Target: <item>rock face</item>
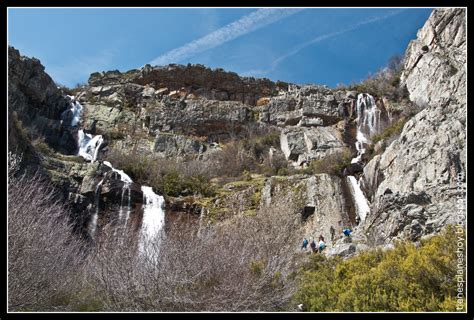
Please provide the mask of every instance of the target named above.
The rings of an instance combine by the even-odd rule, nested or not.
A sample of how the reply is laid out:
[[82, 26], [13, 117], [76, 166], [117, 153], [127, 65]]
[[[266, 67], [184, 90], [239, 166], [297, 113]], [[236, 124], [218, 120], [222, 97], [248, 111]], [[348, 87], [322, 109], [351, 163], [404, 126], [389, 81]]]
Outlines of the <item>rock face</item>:
[[331, 176], [327, 174], [319, 174], [314, 176], [302, 175], [298, 175], [287, 177], [272, 177], [267, 180], [262, 191], [262, 204], [264, 208], [271, 206], [274, 199], [287, 199], [296, 205], [299, 210], [299, 214], [296, 218], [301, 225], [301, 237], [313, 237], [316, 241], [321, 234], [324, 237], [328, 248], [331, 248], [342, 235], [343, 228], [353, 225], [346, 211], [346, 202], [351, 200], [345, 197], [341, 184], [341, 179], [335, 176]]
[[158, 134], [155, 141], [154, 148], [154, 152], [164, 158], [202, 158], [207, 149], [206, 145], [197, 140], [190, 139], [183, 136], [166, 134]]
[[211, 100], [232, 101], [238, 101], [245, 104], [251, 105], [255, 105], [258, 99], [264, 97], [274, 95], [280, 89], [286, 88], [288, 84], [280, 82], [275, 83], [267, 79], [258, 79], [247, 77], [240, 77], [235, 73], [231, 72], [227, 72], [221, 69], [212, 70], [201, 65], [170, 65], [163, 67], [154, 67], [147, 65], [140, 70], [131, 70], [125, 74], [115, 71], [104, 73], [96, 73], [92, 74], [89, 80], [89, 85], [95, 87], [107, 85], [114, 85], [128, 83], [135, 83], [142, 86], [148, 85], [156, 90], [165, 89], [171, 91], [184, 90], [186, 93]]
[[340, 132], [336, 129], [332, 127], [321, 127], [307, 128], [291, 127], [282, 130], [280, 139], [281, 145], [281, 149], [287, 159], [293, 161], [295, 165], [300, 166], [304, 164], [308, 164], [310, 161], [323, 158], [326, 156], [342, 151], [345, 146], [342, 140]]
[[150, 119], [149, 124], [149, 130], [154, 133], [159, 131], [180, 133], [188, 135], [205, 136], [217, 142], [223, 137], [229, 137], [229, 135], [239, 133], [243, 126], [249, 122], [250, 118], [250, 112], [248, 107], [238, 102], [230, 101], [223, 102], [215, 100], [187, 100], [181, 105], [174, 103], [166, 104], [154, 109], [149, 114]]
[[307, 85], [302, 87], [290, 85], [289, 90], [280, 92], [279, 95], [270, 98], [268, 103], [261, 108], [261, 121], [281, 126], [294, 125], [311, 127], [312, 126], [326, 126], [334, 124], [344, 118], [344, 114], [340, 112], [339, 104], [348, 103], [354, 98], [350, 97], [346, 99], [346, 93], [341, 91], [336, 92], [324, 86]]
[[[324, 174], [263, 177], [249, 175], [250, 179], [230, 182], [224, 179], [216, 179], [220, 192], [215, 196], [197, 197], [188, 190], [168, 204], [168, 208], [195, 214], [217, 223], [233, 215], [242, 214], [251, 217], [261, 208], [269, 208], [276, 199], [287, 199], [299, 208], [295, 218], [302, 236], [325, 237], [329, 255], [350, 256], [373, 245], [389, 245], [395, 239], [409, 239], [415, 241], [424, 235], [436, 233], [449, 223], [454, 223], [464, 209], [457, 200], [465, 194], [466, 180], [466, 64], [467, 58], [465, 9], [436, 9], [408, 47], [401, 83], [406, 86], [412, 101], [423, 110], [406, 122], [400, 135], [388, 146], [363, 144], [367, 151], [359, 161], [342, 171], [360, 179], [360, 185], [371, 207], [366, 219], [356, 226], [354, 201], [345, 178]], [[84, 108], [80, 125], [87, 133], [104, 135], [104, 149], [119, 150], [127, 154], [152, 155], [183, 161], [191, 159], [211, 162], [210, 152], [222, 152], [230, 140], [242, 138], [250, 126], [264, 127], [269, 132], [280, 132], [280, 148], [289, 163], [300, 169], [311, 162], [354, 147], [356, 137], [357, 99], [359, 92], [330, 89], [324, 86], [307, 85], [300, 86], [263, 79], [245, 78], [221, 69], [212, 70], [200, 65], [154, 67], [148, 66], [126, 72], [112, 71], [92, 74], [88, 85], [78, 89], [75, 95]], [[103, 161], [107, 156], [94, 163], [88, 163], [75, 155], [77, 127], [67, 126], [72, 114], [63, 113], [69, 106], [69, 100], [46, 73], [38, 60], [21, 57], [17, 50], [9, 47], [9, 142], [27, 145], [28, 155], [40, 163], [71, 204], [78, 225], [85, 226], [98, 207], [102, 209], [98, 225], [105, 225], [112, 220], [124, 202], [124, 195], [129, 194], [132, 212], [138, 212], [144, 198], [138, 183], [125, 184]], [[380, 116], [381, 130], [405, 111], [404, 104], [384, 97], [374, 97]], [[27, 130], [31, 137], [44, 136], [48, 145], [56, 151], [49, 155], [38, 153], [22, 131], [19, 120]], [[349, 226], [355, 230], [351, 238], [342, 238], [342, 228]], [[377, 154], [364, 166], [373, 153]], [[280, 150], [271, 149], [272, 155]]]
[[9, 47], [8, 56], [8, 109], [10, 113], [16, 112], [16, 116], [22, 123], [25, 128], [28, 128], [30, 134], [35, 137], [44, 137], [46, 143], [55, 148], [59, 149], [61, 146], [61, 141], [62, 133], [60, 121], [60, 116], [63, 111], [67, 109], [69, 103], [62, 93], [57, 87], [51, 77], [44, 72], [44, 67], [38, 59], [24, 57], [20, 55], [19, 51], [12, 47]]
[[449, 223], [455, 223], [459, 216], [465, 215], [464, 207], [457, 201], [465, 196], [466, 148], [466, 43], [465, 9], [440, 9], [434, 11], [407, 50], [407, 60], [403, 77], [413, 101], [428, 106], [406, 123], [400, 136], [381, 155], [376, 157], [365, 167], [363, 176], [365, 189], [373, 195], [372, 212], [366, 223], [366, 228], [372, 242], [376, 244], [386, 243], [395, 238], [406, 238], [414, 240], [424, 235], [436, 232]]
[[406, 54], [406, 59], [402, 76], [402, 83], [405, 83], [410, 94], [410, 99], [419, 105], [438, 105], [450, 98], [455, 94], [460, 102], [465, 101], [467, 84], [466, 79], [467, 46], [466, 39], [466, 9], [440, 9], [434, 10], [425, 24], [417, 34], [417, 39], [410, 42]]

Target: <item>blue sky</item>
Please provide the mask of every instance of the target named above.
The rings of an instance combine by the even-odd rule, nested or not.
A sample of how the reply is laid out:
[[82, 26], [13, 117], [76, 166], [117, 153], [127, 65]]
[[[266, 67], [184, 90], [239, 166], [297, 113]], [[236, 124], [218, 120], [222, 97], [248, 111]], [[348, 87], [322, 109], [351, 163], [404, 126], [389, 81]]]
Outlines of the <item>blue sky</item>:
[[415, 38], [417, 30], [422, 27], [432, 10], [420, 8], [361, 8], [349, 9], [303, 8], [299, 9], [219, 8], [194, 8], [182, 9], [160, 8], [96, 9], [8, 8], [8, 43], [19, 49], [22, 55], [38, 58], [45, 66], [47, 71], [57, 83], [71, 86], [86, 82], [91, 72], [117, 69], [123, 71], [141, 67], [146, 64], [191, 63], [200, 63], [213, 68], [221, 68], [247, 76], [261, 77], [301, 84], [312, 83], [334, 86], [340, 83], [348, 84], [362, 79], [384, 66], [393, 54], [403, 54], [410, 40]]

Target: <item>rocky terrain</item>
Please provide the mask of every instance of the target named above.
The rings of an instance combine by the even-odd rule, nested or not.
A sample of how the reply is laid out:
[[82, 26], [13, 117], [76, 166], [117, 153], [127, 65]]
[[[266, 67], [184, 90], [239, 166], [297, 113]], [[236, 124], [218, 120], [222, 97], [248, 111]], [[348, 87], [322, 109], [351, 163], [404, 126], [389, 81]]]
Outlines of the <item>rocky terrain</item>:
[[[435, 10], [407, 49], [401, 76], [401, 86], [406, 86], [410, 97], [394, 101], [385, 95], [373, 96], [375, 105], [362, 107], [361, 99], [369, 96], [352, 88], [333, 89], [316, 85], [298, 85], [264, 79], [245, 78], [221, 69], [212, 70], [200, 65], [170, 65], [162, 67], [145, 66], [139, 70], [92, 73], [86, 85], [68, 91], [57, 87], [37, 59], [21, 56], [17, 50], [9, 46], [9, 150], [32, 144], [23, 153], [30, 154], [28, 165], [40, 166], [57, 187], [71, 208], [78, 229], [87, 235], [93, 214], [98, 213], [98, 228], [106, 224], [124, 205], [124, 189], [128, 194], [131, 222], [137, 230], [142, 222], [143, 193], [140, 182], [128, 183], [107, 164], [114, 154], [125, 154], [153, 159], [167, 159], [180, 164], [198, 163], [217, 168], [211, 183], [216, 192], [181, 190], [175, 194], [155, 186], [155, 192], [165, 195], [167, 216], [188, 215], [201, 219], [200, 228], [211, 228], [237, 215], [252, 216], [270, 207], [275, 199], [286, 199], [295, 205], [295, 223], [301, 236], [325, 236], [328, 247], [327, 254], [349, 256], [371, 247], [390, 244], [397, 239], [417, 240], [424, 236], [438, 233], [443, 227], [456, 221], [457, 199], [466, 185], [466, 34], [465, 11], [460, 9]], [[229, 175], [221, 172], [223, 157], [236, 143], [249, 140], [249, 132], [256, 128], [277, 137], [277, 142], [266, 144], [255, 158], [255, 167], [260, 168], [269, 162], [272, 169], [278, 156], [285, 161], [285, 170], [276, 171], [253, 170], [251, 165], [240, 175]], [[87, 161], [79, 156], [78, 136], [81, 129], [92, 136], [101, 135], [105, 141], [97, 147], [97, 161]], [[376, 128], [369, 138], [382, 137], [377, 143], [363, 143], [366, 152], [361, 152], [356, 145], [359, 131], [364, 130], [360, 121], [368, 114], [369, 107], [374, 107]], [[361, 215], [355, 188], [348, 176], [357, 180], [370, 208], [366, 216]], [[81, 120], [73, 126], [74, 111], [68, 111], [73, 99], [65, 94], [72, 94], [83, 108]], [[383, 136], [384, 131], [402, 119], [406, 120], [399, 135]], [[343, 239], [342, 230], [346, 226], [354, 229], [353, 239]], [[340, 165], [336, 171], [320, 169], [327, 163]], [[137, 181], [136, 173], [122, 168]], [[409, 119], [407, 110], [419, 111]], [[360, 155], [359, 161], [350, 161]]]

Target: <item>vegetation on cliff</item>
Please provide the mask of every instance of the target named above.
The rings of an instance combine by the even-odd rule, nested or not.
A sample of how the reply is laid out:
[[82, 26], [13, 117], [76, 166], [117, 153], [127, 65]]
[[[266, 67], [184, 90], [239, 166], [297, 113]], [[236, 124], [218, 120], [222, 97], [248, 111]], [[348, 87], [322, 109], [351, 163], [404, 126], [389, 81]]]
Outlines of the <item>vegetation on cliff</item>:
[[386, 250], [379, 249], [362, 253], [357, 256], [343, 261], [339, 259], [327, 259], [319, 255], [313, 256], [311, 262], [304, 268], [300, 277], [300, 288], [294, 299], [303, 304], [307, 311], [449, 311], [456, 311], [456, 303], [457, 285], [455, 276], [457, 271], [457, 236], [453, 227], [449, 227], [442, 233], [422, 241], [418, 244], [410, 242], [400, 242], [395, 245], [394, 249]]

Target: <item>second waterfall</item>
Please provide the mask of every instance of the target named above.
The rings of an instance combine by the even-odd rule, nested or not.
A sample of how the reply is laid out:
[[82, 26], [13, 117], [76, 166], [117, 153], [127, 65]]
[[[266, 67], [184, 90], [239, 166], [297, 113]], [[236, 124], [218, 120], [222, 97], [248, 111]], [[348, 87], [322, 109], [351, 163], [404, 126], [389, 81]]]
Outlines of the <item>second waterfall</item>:
[[[88, 226], [89, 232], [94, 239], [97, 233], [97, 223], [100, 210], [100, 196], [104, 181], [110, 174], [114, 174], [122, 183], [120, 206], [118, 214], [118, 227], [126, 227], [130, 217], [131, 207], [131, 185], [134, 181], [124, 171], [114, 168], [111, 163], [103, 160], [102, 164], [111, 169], [104, 176], [102, 180], [97, 183], [95, 195], [95, 206], [94, 211]], [[164, 225], [164, 198], [153, 191], [151, 187], [145, 186], [141, 186], [141, 190], [143, 194], [143, 214], [140, 234], [140, 247], [142, 247], [146, 241], [159, 235]], [[89, 161], [93, 162], [97, 161], [100, 149], [104, 143], [103, 135], [93, 135], [85, 132], [80, 128], [77, 132], [78, 155]], [[83, 107], [73, 96], [69, 96], [70, 101], [70, 109], [65, 111], [71, 112], [73, 116], [69, 125], [73, 127], [79, 126], [81, 118]]]

